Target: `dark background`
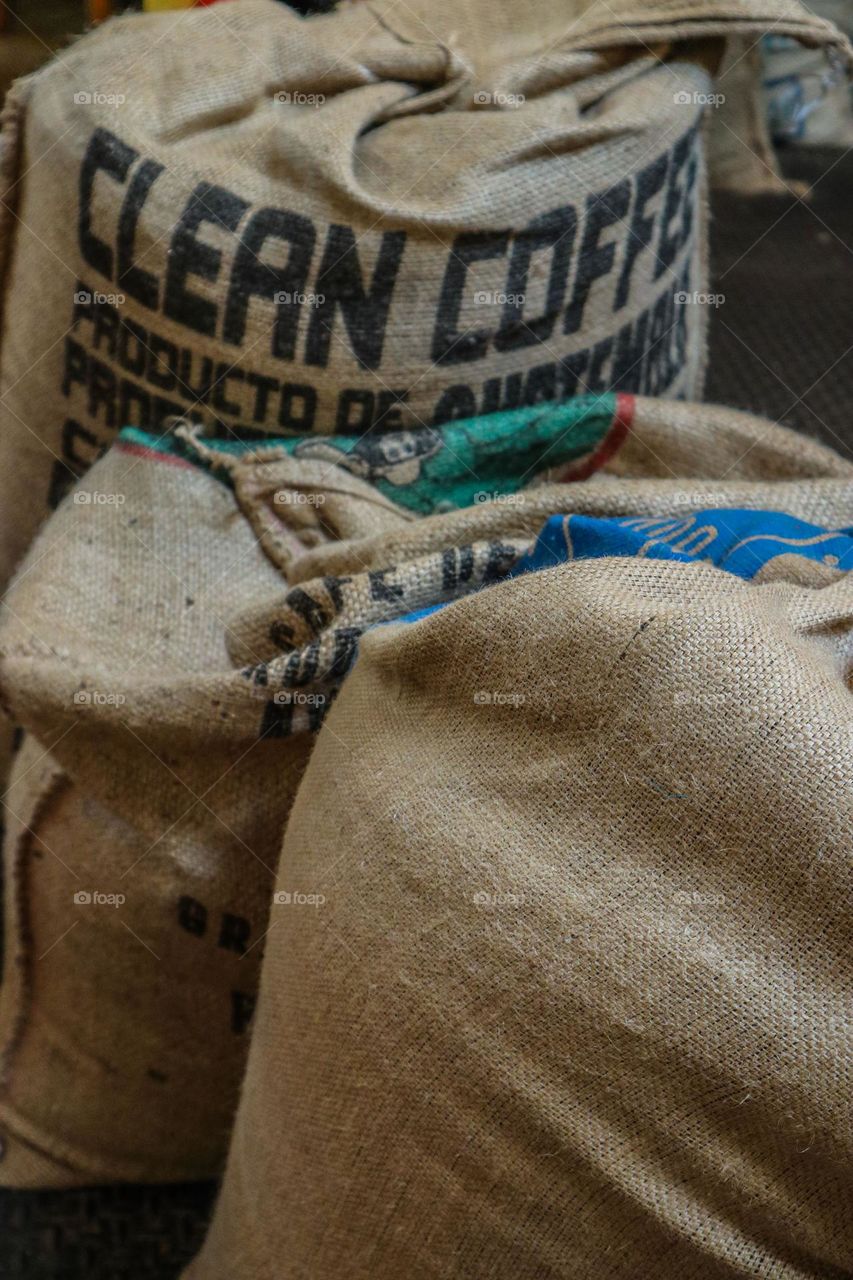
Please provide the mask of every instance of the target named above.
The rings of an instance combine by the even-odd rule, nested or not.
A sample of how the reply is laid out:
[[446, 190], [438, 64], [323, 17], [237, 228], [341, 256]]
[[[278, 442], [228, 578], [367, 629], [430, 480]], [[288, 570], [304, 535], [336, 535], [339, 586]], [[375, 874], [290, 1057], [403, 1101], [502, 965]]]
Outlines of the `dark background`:
[[779, 154], [786, 174], [806, 190], [807, 195], [744, 197], [720, 192], [712, 199], [712, 291], [724, 293], [725, 303], [713, 312], [705, 399], [748, 409], [798, 429], [853, 459], [853, 424], [850, 405], [853, 394], [853, 153], [797, 148]]

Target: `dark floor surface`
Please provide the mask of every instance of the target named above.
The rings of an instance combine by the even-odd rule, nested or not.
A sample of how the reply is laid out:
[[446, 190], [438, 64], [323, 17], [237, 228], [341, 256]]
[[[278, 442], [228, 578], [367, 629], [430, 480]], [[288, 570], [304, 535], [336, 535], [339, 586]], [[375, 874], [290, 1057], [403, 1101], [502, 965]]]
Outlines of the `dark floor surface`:
[[725, 302], [713, 312], [705, 398], [757, 412], [816, 437], [853, 459], [853, 421], [850, 414], [853, 383], [853, 153], [822, 151], [789, 151], [782, 156], [787, 174], [809, 189], [800, 199], [782, 196], [744, 198], [725, 193], [715, 196], [711, 239], [713, 292], [724, 294]]
[[[810, 188], [811, 196], [744, 198], [722, 193], [714, 198], [712, 241], [713, 290], [726, 298], [713, 313], [706, 398], [759, 412], [827, 442], [853, 459], [853, 199], [853, 156], [823, 151], [785, 155], [785, 170]], [[207, 1185], [111, 1188], [46, 1193], [0, 1191], [0, 1276], [5, 1280], [174, 1280], [201, 1241], [215, 1191]]]

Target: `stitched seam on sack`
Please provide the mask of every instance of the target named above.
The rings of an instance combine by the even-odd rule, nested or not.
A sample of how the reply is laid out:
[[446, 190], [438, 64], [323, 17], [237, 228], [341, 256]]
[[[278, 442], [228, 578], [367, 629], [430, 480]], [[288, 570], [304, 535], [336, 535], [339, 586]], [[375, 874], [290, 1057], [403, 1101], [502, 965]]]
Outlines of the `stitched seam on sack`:
[[[30, 95], [30, 77], [26, 77], [23, 82], [19, 82], [10, 90], [0, 118], [5, 139], [0, 139], [0, 215], [0, 304], [4, 305], [10, 264], [12, 258], [16, 232], [19, 222], [12, 207], [18, 203], [16, 198], [10, 202], [7, 198], [17, 184], [17, 175], [20, 169], [27, 118], [26, 108]], [[3, 349], [4, 326], [0, 325], [0, 357]]]
[[[48, 782], [46, 790], [38, 799], [18, 840], [10, 860], [10, 875], [5, 889], [12, 894], [15, 927], [12, 931], [12, 937], [4, 945], [7, 963], [11, 962], [21, 966], [20, 989], [16, 1009], [12, 1012], [8, 1037], [0, 1050], [0, 1087], [8, 1095], [16, 1056], [26, 1033], [32, 1000], [33, 939], [28, 904], [29, 879], [27, 873], [31, 858], [32, 840], [38, 838], [34, 829], [42, 824], [50, 807], [70, 784], [67, 774], [59, 773]], [[13, 946], [17, 954], [10, 954]]]

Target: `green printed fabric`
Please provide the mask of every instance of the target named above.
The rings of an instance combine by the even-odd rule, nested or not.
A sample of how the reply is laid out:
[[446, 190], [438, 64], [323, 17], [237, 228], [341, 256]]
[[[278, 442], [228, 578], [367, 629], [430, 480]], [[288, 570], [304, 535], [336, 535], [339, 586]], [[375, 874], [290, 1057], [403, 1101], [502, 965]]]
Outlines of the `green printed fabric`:
[[[616, 395], [604, 394], [536, 405], [452, 422], [439, 426], [381, 433], [277, 438], [249, 442], [201, 437], [206, 451], [222, 454], [226, 458], [253, 456], [260, 462], [284, 452], [295, 457], [330, 462], [375, 485], [384, 496], [403, 507], [424, 514], [463, 507], [522, 489], [538, 472], [572, 463], [598, 450], [616, 419]], [[197, 464], [211, 467], [227, 482], [227, 470], [200, 458], [189, 443], [171, 433], [159, 436], [129, 426], [121, 432], [122, 441], [148, 450], [179, 455]]]

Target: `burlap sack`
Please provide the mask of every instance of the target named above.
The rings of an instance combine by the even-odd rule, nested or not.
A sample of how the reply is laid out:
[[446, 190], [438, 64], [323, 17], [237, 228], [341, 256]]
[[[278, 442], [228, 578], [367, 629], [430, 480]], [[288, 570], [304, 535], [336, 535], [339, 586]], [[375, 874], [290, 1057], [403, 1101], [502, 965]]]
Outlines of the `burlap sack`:
[[2, 1182], [8, 1185], [50, 1186], [132, 1179], [192, 1178], [209, 1174], [221, 1158], [241, 1076], [281, 829], [306, 753], [298, 742], [247, 737], [216, 696], [217, 673], [227, 662], [228, 614], [281, 590], [281, 575], [267, 560], [224, 486], [188, 464], [158, 465], [129, 454], [106, 457], [45, 528], [4, 604], [2, 694], [17, 720], [35, 735], [17, 759], [3, 809], [7, 821], [5, 979], [0, 995]]
[[[802, 539], [782, 541], [746, 579], [710, 564], [639, 558], [580, 559], [472, 592], [420, 621], [372, 628], [322, 730], [290, 817], [280, 864], [250, 1056], [223, 1189], [208, 1240], [186, 1280], [521, 1278], [699, 1280], [762, 1275], [787, 1280], [847, 1275], [853, 1258], [850, 896], [853, 609], [849, 532], [853, 522], [853, 466], [825, 450], [745, 415], [638, 401], [632, 434], [608, 470], [583, 486], [545, 487], [505, 503], [424, 519], [399, 535], [311, 553], [300, 568], [322, 590], [322, 574], [406, 563], [438, 546], [457, 567], [474, 539], [538, 528], [548, 511], [648, 517], [632, 527], [710, 507], [776, 510], [831, 528], [847, 528], [844, 562]], [[702, 549], [694, 530], [674, 544]]]
[[760, 43], [749, 37], [734, 37], [728, 41], [715, 80], [716, 107], [711, 114], [708, 149], [709, 172], [714, 186], [750, 195], [779, 194], [787, 189], [774, 149], [767, 119], [767, 105], [763, 88], [764, 65]]
[[853, 104], [849, 79], [843, 72], [829, 67], [821, 51], [805, 48], [796, 41], [770, 34], [762, 43], [764, 103], [770, 131], [777, 142], [795, 145], [847, 149], [853, 144]]
[[[214, 1173], [223, 1155], [244, 1059], [282, 827], [316, 729], [335, 690], [264, 683], [264, 660], [279, 654], [290, 615], [303, 627], [317, 617], [304, 592], [286, 592], [291, 562], [335, 539], [354, 541], [408, 527], [417, 512], [505, 495], [549, 466], [583, 477], [625, 442], [630, 400], [606, 396], [382, 437], [382, 451], [354, 438], [289, 441], [262, 449], [199, 440], [194, 430], [161, 440], [130, 428], [47, 523], [8, 594], [0, 621], [0, 687], [6, 706], [31, 734], [4, 802], [10, 825], [6, 846], [6, 983], [0, 994], [0, 1125], [3, 1131], [0, 1183], [45, 1186], [122, 1179], [178, 1179]], [[378, 618], [397, 597], [380, 573], [367, 581]], [[345, 642], [335, 664], [343, 671], [350, 653]]]
[[208, 421], [279, 434], [415, 426], [609, 387], [651, 395], [699, 395], [708, 309], [702, 120], [720, 37], [774, 29], [816, 44], [839, 44], [838, 32], [791, 0], [692, 0], [679, 5], [499, 0], [379, 0], [304, 19], [271, 0], [245, 0], [209, 9], [116, 19], [98, 28], [14, 92], [5, 112], [2, 220], [4, 300], [0, 357], [0, 580], [14, 567], [45, 512], [126, 422], [152, 430], [169, 414], [189, 410]]
[[[353, 438], [329, 457], [300, 443], [242, 448], [229, 441], [201, 441], [189, 430], [163, 440], [129, 429], [42, 533], [8, 597], [0, 630], [0, 683], [7, 706], [35, 737], [21, 757], [7, 802], [7, 979], [0, 997], [2, 1180], [11, 1185], [57, 1185], [113, 1179], [189, 1177], [213, 1171], [222, 1151], [241, 1070], [280, 831], [316, 730], [369, 625], [499, 579], [511, 568], [557, 501], [593, 511], [626, 502], [613, 479], [512, 492], [510, 443], [522, 463], [513, 485], [530, 481], [544, 465], [566, 478], [583, 478], [598, 466], [629, 474], [640, 512], [742, 496], [737, 479], [696, 491], [654, 475], [727, 474], [747, 480], [753, 505], [775, 505], [781, 478], [805, 474], [827, 477], [802, 498], [786, 492], [785, 506], [805, 518], [837, 523], [838, 494], [847, 494], [849, 468], [829, 454], [741, 414], [613, 396], [498, 417], [494, 454], [485, 449], [481, 422], [386, 437], [381, 459]], [[431, 490], [466, 501], [461, 481], [483, 485], [467, 508], [417, 521]], [[389, 531], [400, 567], [389, 564]]]

